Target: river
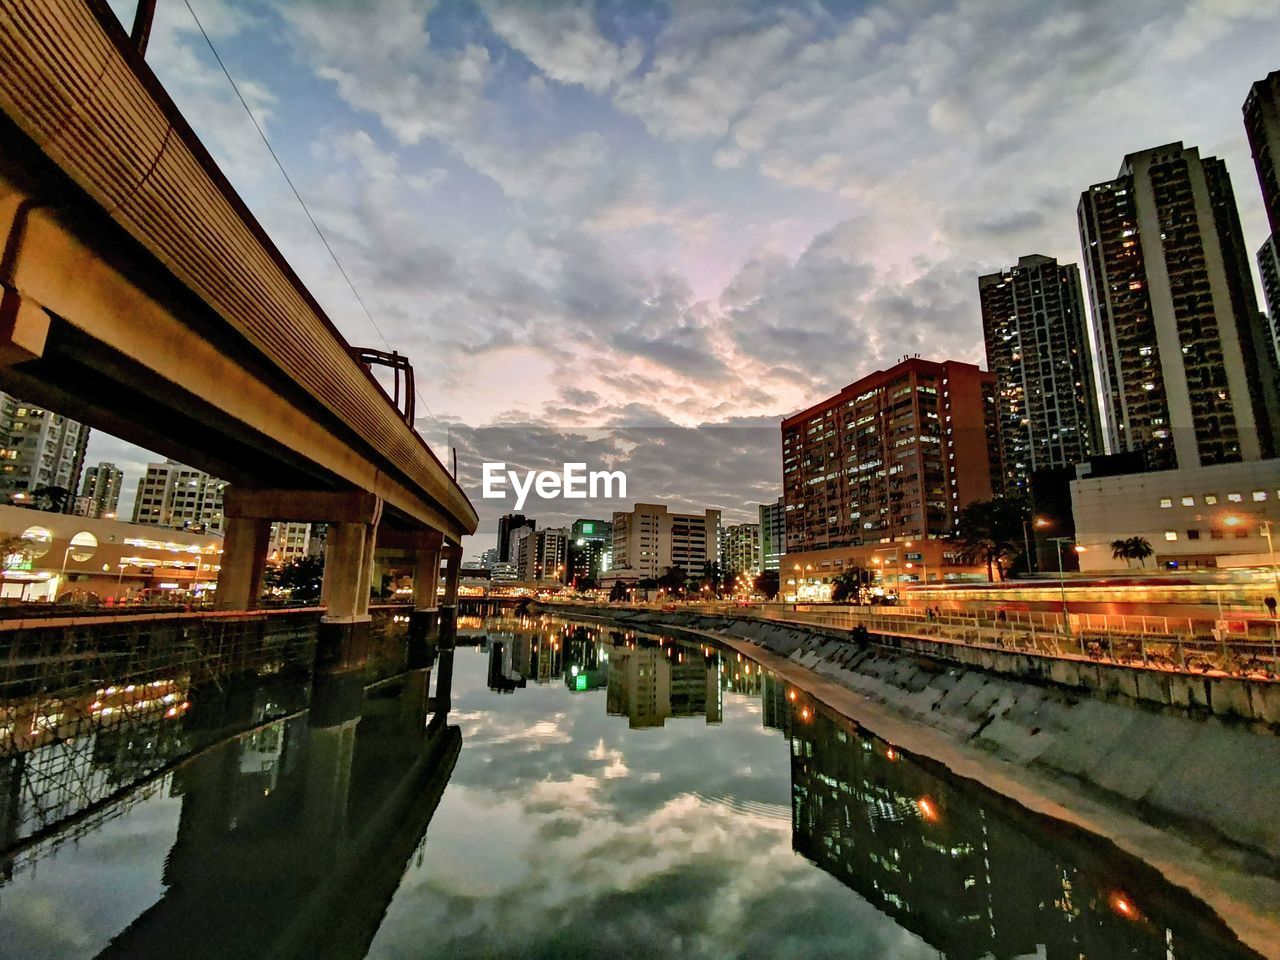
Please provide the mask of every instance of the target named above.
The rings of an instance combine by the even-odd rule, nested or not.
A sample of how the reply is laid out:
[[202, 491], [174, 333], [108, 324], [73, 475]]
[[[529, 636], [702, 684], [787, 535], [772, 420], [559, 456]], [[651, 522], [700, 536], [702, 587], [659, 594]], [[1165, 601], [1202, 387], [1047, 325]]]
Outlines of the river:
[[1213, 958], [1253, 957], [1209, 910], [1137, 860], [908, 755], [728, 649], [545, 618], [506, 617], [460, 625], [457, 650], [440, 654], [431, 667], [355, 686], [278, 671], [193, 692], [176, 677], [145, 692], [95, 690], [95, 717], [111, 702], [117, 722], [8, 751], [0, 763], [6, 857], [0, 882], [0, 955], [8, 960], [136, 957], [716, 957], [989, 958]]

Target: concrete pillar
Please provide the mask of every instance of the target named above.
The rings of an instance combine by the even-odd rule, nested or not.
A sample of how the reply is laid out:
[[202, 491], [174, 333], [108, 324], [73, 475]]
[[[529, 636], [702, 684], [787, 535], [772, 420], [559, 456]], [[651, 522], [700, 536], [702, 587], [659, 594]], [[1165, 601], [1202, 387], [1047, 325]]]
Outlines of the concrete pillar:
[[410, 616], [410, 638], [409, 661], [411, 667], [425, 666], [431, 659], [431, 652], [426, 648], [436, 635], [439, 609], [438, 590], [443, 537], [440, 531], [428, 530], [420, 533], [414, 546], [413, 599], [414, 608]]
[[258, 608], [270, 537], [270, 520], [239, 517], [226, 517], [223, 548], [215, 598], [215, 608], [221, 610], [247, 610]]
[[456, 633], [458, 585], [462, 552], [461, 546], [450, 544], [444, 547], [445, 567], [445, 582], [440, 614], [440, 649], [452, 649]]

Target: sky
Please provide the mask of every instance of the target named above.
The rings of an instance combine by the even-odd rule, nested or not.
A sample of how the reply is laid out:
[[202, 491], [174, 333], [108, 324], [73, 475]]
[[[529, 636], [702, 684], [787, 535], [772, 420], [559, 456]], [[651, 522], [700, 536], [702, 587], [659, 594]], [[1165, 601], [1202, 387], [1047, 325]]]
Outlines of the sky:
[[[629, 472], [628, 498], [746, 519], [781, 490], [779, 419], [908, 354], [984, 363], [976, 279], [1034, 252], [1079, 262], [1075, 211], [1081, 190], [1114, 176], [1126, 153], [1177, 140], [1227, 161], [1251, 252], [1265, 240], [1263, 207], [1239, 111], [1251, 83], [1280, 67], [1280, 0], [1140, 0], [1062, 4], [1007, 0], [860, 2], [627, 2], [623, 0], [189, 0], [373, 316], [371, 323], [337, 270], [208, 50], [184, 2], [161, 0], [147, 60], [233, 183], [350, 342], [407, 352], [418, 374], [420, 431], [444, 461], [451, 445], [486, 534], [513, 502], [480, 499], [480, 462], [556, 470], [565, 459]], [[149, 454], [95, 433], [88, 461], [113, 460], [127, 471], [125, 510]], [[611, 512], [624, 502], [527, 504], [547, 524]], [[468, 543], [468, 555], [491, 545], [487, 535]], [[128, 23], [133, 3], [111, 2]]]

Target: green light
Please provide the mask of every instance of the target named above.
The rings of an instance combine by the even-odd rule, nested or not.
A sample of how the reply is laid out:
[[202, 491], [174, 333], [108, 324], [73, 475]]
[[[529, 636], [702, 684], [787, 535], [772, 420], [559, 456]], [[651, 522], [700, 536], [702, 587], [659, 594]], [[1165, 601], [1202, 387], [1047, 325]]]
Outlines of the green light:
[[586, 673], [577, 675], [575, 682], [575, 689], [579, 691], [583, 691], [587, 689], [588, 679]]
[[594, 534], [594, 522], [585, 522], [582, 527], [584, 534]]

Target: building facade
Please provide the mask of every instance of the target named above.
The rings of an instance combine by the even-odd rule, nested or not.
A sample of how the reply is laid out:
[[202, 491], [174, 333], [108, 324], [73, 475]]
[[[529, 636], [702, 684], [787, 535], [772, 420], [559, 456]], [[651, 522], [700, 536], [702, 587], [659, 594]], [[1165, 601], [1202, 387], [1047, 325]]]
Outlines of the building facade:
[[133, 522], [186, 530], [221, 533], [223, 529], [222, 501], [226, 483], [202, 471], [168, 460], [162, 463], [149, 464], [145, 475], [140, 481], [134, 505]]
[[1257, 256], [1258, 265], [1268, 317], [1268, 328], [1276, 354], [1280, 358], [1280, 233], [1272, 233], [1259, 250]]
[[786, 550], [785, 533], [785, 504], [781, 496], [774, 503], [760, 504], [758, 508], [760, 535], [760, 552], [757, 565], [761, 571], [779, 570]]
[[114, 517], [118, 513], [123, 474], [114, 464], [101, 461], [98, 465], [85, 471], [83, 485], [80, 492], [82, 498], [86, 501], [82, 515], [90, 517]]
[[1039, 255], [1021, 257], [1015, 267], [980, 277], [978, 282], [988, 367], [997, 380], [1005, 486], [1008, 491], [1027, 490], [1031, 474], [1038, 469], [1073, 466], [1100, 452], [1100, 428], [1085, 310], [1078, 269], [1075, 264], [1060, 265], [1055, 259]]
[[594, 519], [578, 519], [571, 527], [568, 549], [568, 582], [574, 584], [584, 581], [598, 580], [601, 575], [609, 570], [612, 563], [612, 522]]
[[1280, 71], [1274, 71], [1264, 79], [1253, 84], [1242, 108], [1246, 130], [1260, 185], [1271, 234], [1280, 234]]
[[665, 505], [635, 504], [632, 511], [613, 513], [613, 572], [618, 575], [640, 579], [657, 579], [671, 567], [679, 567], [692, 577], [704, 576], [710, 563], [718, 562], [720, 515], [719, 510], [707, 510], [704, 515], [672, 513]]
[[276, 522], [271, 525], [270, 545], [268, 551], [268, 558], [270, 562], [282, 564], [289, 563], [316, 553], [318, 544], [313, 543], [312, 524], [304, 522]]
[[753, 577], [760, 572], [760, 539], [761, 529], [758, 523], [726, 525], [722, 527], [720, 541], [720, 571], [727, 577], [743, 574]]
[[498, 562], [514, 562], [511, 555], [512, 535], [516, 530], [526, 527], [536, 530], [536, 521], [519, 514], [506, 514], [499, 518], [496, 549]]
[[[1220, 567], [1256, 566], [1270, 574], [1270, 545], [1267, 539], [1267, 524], [1280, 539], [1280, 460], [1274, 459], [1183, 469], [1101, 477], [1085, 476], [1070, 483], [1081, 571], [1110, 572], [1131, 569], [1193, 570]], [[1136, 537], [1145, 539], [1155, 553], [1142, 564], [1114, 557], [1111, 542]]]
[[0, 500], [6, 503], [28, 504], [37, 490], [64, 490], [60, 512], [72, 514], [90, 432], [87, 426], [34, 404], [0, 392]]
[[950, 536], [962, 506], [990, 498], [1002, 489], [994, 376], [971, 364], [908, 358], [891, 368], [868, 375], [827, 400], [782, 421], [786, 553]]
[[1280, 408], [1273, 343], [1258, 308], [1230, 178], [1221, 159], [1200, 157], [1197, 149], [1173, 143], [1127, 156], [1116, 178], [1090, 187], [1081, 197], [1078, 218], [1093, 316], [1103, 423], [1108, 452], [1143, 451], [1151, 469], [1169, 469], [1274, 457]]
[[0, 598], [15, 601], [52, 601], [68, 595], [87, 600], [94, 597], [104, 601], [119, 598], [151, 599], [188, 594], [200, 595], [215, 588], [222, 550], [222, 538], [215, 534], [165, 530], [109, 519], [71, 516], [0, 505], [0, 538], [7, 546], [0, 573]]
[[568, 528], [548, 528], [540, 531], [531, 526], [521, 526], [513, 529], [510, 541], [510, 562], [515, 568], [518, 581], [533, 582], [553, 580], [564, 583], [566, 575], [568, 556], [569, 532]]

